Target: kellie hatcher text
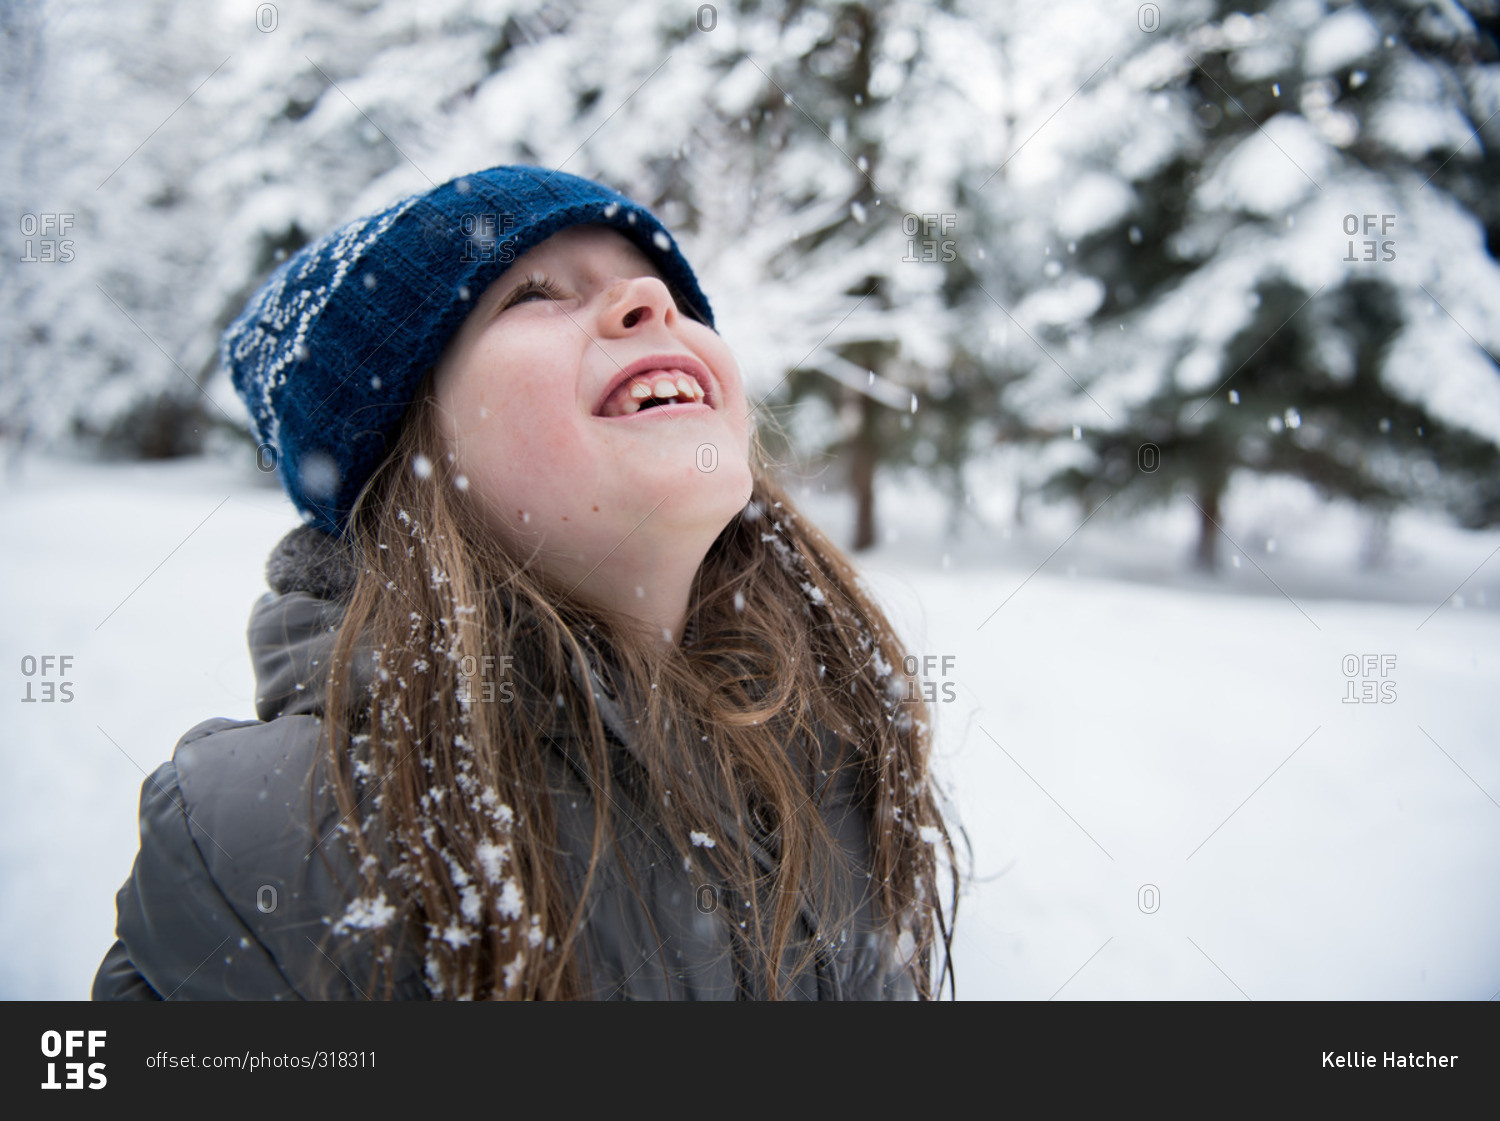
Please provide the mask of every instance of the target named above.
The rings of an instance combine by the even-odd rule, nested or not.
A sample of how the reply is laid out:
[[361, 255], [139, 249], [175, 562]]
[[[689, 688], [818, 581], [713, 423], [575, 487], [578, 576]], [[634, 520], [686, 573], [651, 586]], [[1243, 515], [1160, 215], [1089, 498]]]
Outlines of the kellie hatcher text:
[[1430, 1053], [1408, 1053], [1384, 1052], [1379, 1054], [1351, 1052], [1340, 1053], [1332, 1052], [1322, 1052], [1322, 1068], [1452, 1068], [1456, 1066], [1459, 1055], [1434, 1055]]

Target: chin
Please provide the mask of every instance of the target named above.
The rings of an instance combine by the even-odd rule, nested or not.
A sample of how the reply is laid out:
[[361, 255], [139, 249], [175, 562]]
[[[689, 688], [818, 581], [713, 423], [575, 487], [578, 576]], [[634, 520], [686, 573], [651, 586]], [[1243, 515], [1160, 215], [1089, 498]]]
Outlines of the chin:
[[664, 520], [683, 528], [699, 526], [715, 536], [730, 520], [741, 512], [750, 499], [753, 488], [753, 478], [747, 465], [736, 469], [721, 463], [712, 471], [694, 471], [688, 476], [681, 475], [656, 487], [643, 488], [646, 493], [655, 493], [655, 497], [640, 510], [639, 516], [644, 517], [660, 500], [665, 499], [657, 509], [657, 516], [667, 515]]
[[715, 515], [716, 533], [741, 514], [753, 496], [754, 486], [754, 478], [747, 466], [737, 477], [726, 478], [715, 496], [716, 501], [711, 505]]

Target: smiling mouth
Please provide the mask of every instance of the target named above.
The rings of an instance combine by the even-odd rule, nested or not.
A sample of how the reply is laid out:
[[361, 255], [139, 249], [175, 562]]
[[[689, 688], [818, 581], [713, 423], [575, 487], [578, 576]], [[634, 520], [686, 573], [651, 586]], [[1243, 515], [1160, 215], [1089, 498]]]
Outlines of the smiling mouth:
[[707, 403], [707, 395], [704, 387], [692, 373], [680, 369], [669, 368], [646, 371], [628, 378], [615, 389], [604, 402], [598, 414], [603, 417], [620, 417], [674, 405], [703, 405]]

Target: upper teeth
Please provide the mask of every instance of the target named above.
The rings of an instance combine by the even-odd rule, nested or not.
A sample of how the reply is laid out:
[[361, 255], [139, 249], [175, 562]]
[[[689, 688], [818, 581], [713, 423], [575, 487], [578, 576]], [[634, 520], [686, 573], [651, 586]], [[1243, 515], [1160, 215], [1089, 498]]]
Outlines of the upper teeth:
[[628, 391], [622, 395], [617, 392], [604, 411], [604, 415], [627, 415], [637, 412], [645, 401], [653, 398], [660, 399], [686, 398], [691, 402], [701, 402], [707, 397], [704, 389], [695, 378], [679, 369], [650, 371], [633, 377], [628, 381]]

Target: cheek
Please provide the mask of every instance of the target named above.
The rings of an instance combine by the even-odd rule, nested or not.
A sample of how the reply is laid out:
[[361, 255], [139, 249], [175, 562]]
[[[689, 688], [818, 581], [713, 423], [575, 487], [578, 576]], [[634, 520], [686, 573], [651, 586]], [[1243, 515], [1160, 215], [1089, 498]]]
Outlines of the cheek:
[[576, 420], [552, 410], [529, 406], [537, 403], [514, 399], [501, 404], [486, 405], [489, 416], [471, 427], [460, 444], [459, 460], [470, 479], [471, 493], [505, 523], [514, 523], [524, 511], [531, 514], [531, 526], [552, 521], [578, 498], [585, 475], [591, 474], [579, 441]]
[[451, 443], [461, 471], [469, 478], [469, 495], [497, 528], [538, 528], [566, 516], [568, 506], [579, 499], [583, 477], [592, 473], [578, 429], [579, 420], [572, 400], [563, 401], [540, 384], [473, 379], [460, 387], [446, 400], [456, 437]]
[[723, 371], [726, 421], [736, 432], [743, 432], [746, 442], [753, 427], [752, 402], [745, 389], [742, 372], [727, 345], [715, 336], [705, 349], [713, 356], [716, 369]]

